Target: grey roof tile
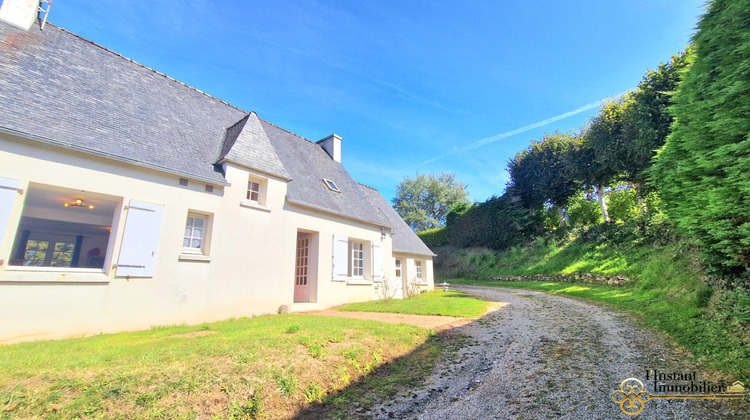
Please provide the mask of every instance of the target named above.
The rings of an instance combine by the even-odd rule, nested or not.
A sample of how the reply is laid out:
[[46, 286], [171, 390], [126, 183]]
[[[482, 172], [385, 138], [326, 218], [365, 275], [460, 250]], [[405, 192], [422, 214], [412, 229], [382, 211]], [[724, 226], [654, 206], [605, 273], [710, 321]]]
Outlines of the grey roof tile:
[[49, 23], [42, 32], [36, 24], [27, 32], [0, 21], [0, 110], [0, 128], [74, 148], [158, 168], [214, 182], [226, 183], [214, 166], [218, 143], [222, 140], [225, 127], [230, 127], [248, 114], [241, 110]]
[[367, 186], [360, 184], [360, 186], [370, 202], [373, 208], [377, 208], [389, 221], [393, 229], [392, 241], [393, 243], [393, 252], [421, 255], [424, 256], [436, 256], [424, 243], [377, 190]]
[[[0, 20], [0, 130], [89, 153], [217, 183], [227, 183], [215, 163], [225, 159], [289, 180], [287, 201], [383, 226], [395, 227], [394, 247], [396, 251], [432, 256], [430, 251], [377, 192], [359, 184], [318, 145], [209, 95], [65, 30], [48, 23], [42, 32], [36, 24], [27, 33]], [[341, 193], [329, 191], [322, 178], [333, 180], [340, 187]]]
[[[319, 145], [261, 119], [261, 125], [268, 136], [283, 164], [291, 174], [292, 181], [288, 182], [287, 201], [316, 208], [355, 219], [390, 227], [390, 222], [380, 211], [374, 211], [361, 187], [344, 168], [341, 163], [334, 161]], [[328, 189], [323, 180], [325, 178], [334, 181], [341, 192], [337, 193]]]
[[246, 119], [246, 124], [240, 129], [235, 141], [229, 148], [224, 158], [261, 171], [275, 175], [285, 179], [290, 179], [290, 175], [281, 161], [265, 132], [261, 126], [260, 120], [253, 111]]

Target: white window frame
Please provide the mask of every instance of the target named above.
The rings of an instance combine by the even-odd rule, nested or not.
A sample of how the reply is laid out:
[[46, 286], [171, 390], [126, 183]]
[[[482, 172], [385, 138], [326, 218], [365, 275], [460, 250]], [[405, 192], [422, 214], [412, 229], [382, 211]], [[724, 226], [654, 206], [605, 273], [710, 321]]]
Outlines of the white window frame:
[[[246, 196], [246, 200], [257, 203], [258, 205], [262, 205], [263, 200], [262, 193], [262, 182], [254, 177], [250, 177], [248, 181], [248, 186]], [[257, 197], [255, 198], [251, 197], [255, 193]]]
[[[248, 182], [244, 197], [240, 202], [241, 207], [249, 208], [266, 212], [270, 212], [270, 210], [267, 206], [267, 196], [268, 180], [250, 173], [248, 177]], [[257, 199], [253, 199], [253, 194], [257, 194]], [[252, 187], [257, 185], [257, 191]]]
[[423, 269], [424, 271], [423, 261], [419, 260], [415, 260], [414, 262], [415, 272], [415, 278], [417, 283], [422, 283], [426, 282], [424, 278], [424, 274]]
[[[212, 226], [212, 215], [207, 213], [198, 212], [189, 210], [186, 219], [184, 229], [187, 230], [189, 226], [190, 219], [197, 220], [203, 220], [203, 225], [200, 240], [200, 247], [185, 246], [185, 240], [189, 240], [190, 244], [196, 237], [192, 236], [186, 236], [184, 230], [182, 237], [182, 254], [187, 255], [198, 255], [209, 256], [210, 242]], [[194, 225], [190, 228], [195, 229]], [[191, 231], [192, 234], [195, 231]]]
[[366, 261], [365, 256], [365, 252], [366, 246], [364, 242], [354, 240], [350, 241], [349, 276], [356, 279], [365, 279], [365, 266]]

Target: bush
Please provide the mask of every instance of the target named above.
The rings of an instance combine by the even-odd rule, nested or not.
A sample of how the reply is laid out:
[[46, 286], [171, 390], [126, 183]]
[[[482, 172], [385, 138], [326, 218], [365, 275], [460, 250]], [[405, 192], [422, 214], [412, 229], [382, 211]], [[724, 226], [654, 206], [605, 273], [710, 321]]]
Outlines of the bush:
[[579, 195], [578, 199], [572, 201], [568, 208], [567, 212], [569, 219], [569, 224], [574, 227], [590, 226], [602, 222], [601, 210], [598, 201], [594, 198], [588, 199], [586, 192]]
[[493, 197], [482, 203], [475, 205], [460, 217], [456, 219], [455, 224], [449, 229], [450, 243], [455, 246], [464, 247], [484, 247], [498, 250], [508, 248], [543, 232], [542, 211], [532, 212], [520, 207], [515, 198], [507, 194], [500, 197]]
[[618, 185], [608, 194], [608, 211], [611, 221], [625, 221], [630, 220], [637, 216], [641, 212], [639, 208], [636, 192], [634, 189], [622, 185]]
[[436, 246], [440, 246], [449, 242], [450, 236], [448, 231], [448, 227], [440, 227], [436, 228], [427, 230], [417, 233], [421, 240], [429, 247]]

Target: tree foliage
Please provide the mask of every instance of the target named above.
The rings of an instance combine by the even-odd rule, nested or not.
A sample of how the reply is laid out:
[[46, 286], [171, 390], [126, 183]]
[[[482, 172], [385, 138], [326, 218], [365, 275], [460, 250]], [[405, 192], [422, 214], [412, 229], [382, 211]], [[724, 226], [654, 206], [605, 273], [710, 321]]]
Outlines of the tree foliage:
[[699, 239], [711, 265], [725, 274], [736, 276], [749, 273], [750, 263], [750, 96], [750, 39], [747, 35], [750, 18], [750, 4], [746, 1], [714, 0], [708, 7], [693, 38], [694, 60], [673, 98], [675, 104], [671, 109], [676, 120], [664, 147], [658, 154], [652, 175], [657, 182], [668, 214], [682, 229]]
[[573, 153], [577, 140], [576, 134], [570, 133], [562, 133], [556, 132], [551, 134], [545, 134], [541, 140], [532, 142], [528, 148], [516, 154], [507, 166], [510, 175], [509, 190], [519, 198], [521, 205], [529, 209], [536, 209], [546, 203], [563, 208], [570, 198], [575, 195], [580, 185], [575, 179], [573, 173]]
[[578, 194], [578, 196], [570, 202], [567, 211], [570, 225], [576, 227], [589, 226], [597, 224], [602, 222], [602, 217], [599, 205], [590, 192], [583, 192]]
[[673, 105], [673, 95], [692, 59], [692, 49], [688, 49], [673, 56], [669, 62], [659, 64], [656, 70], [648, 70], [642, 79], [632, 97], [632, 105], [627, 111], [625, 116], [626, 132], [631, 136], [623, 142], [624, 149], [619, 151], [621, 164], [619, 168], [624, 180], [635, 185], [638, 193], [642, 197], [650, 190], [648, 180], [648, 169], [653, 165], [652, 161], [657, 152], [665, 143], [667, 136], [671, 133], [670, 127], [673, 121], [673, 117], [669, 111], [669, 107]]
[[464, 183], [456, 181], [453, 173], [444, 172], [439, 175], [429, 174], [418, 174], [415, 178], [406, 177], [396, 188], [396, 196], [393, 200], [394, 207], [404, 220], [417, 232], [444, 226], [446, 222], [446, 217], [451, 209], [458, 203], [468, 203], [468, 192]]
[[508, 248], [543, 232], [542, 221], [538, 212], [531, 212], [519, 205], [520, 199], [507, 193], [500, 197], [492, 197], [485, 202], [474, 205], [470, 208], [449, 227], [449, 232], [452, 244], [464, 247], [478, 246], [491, 248], [500, 250]]

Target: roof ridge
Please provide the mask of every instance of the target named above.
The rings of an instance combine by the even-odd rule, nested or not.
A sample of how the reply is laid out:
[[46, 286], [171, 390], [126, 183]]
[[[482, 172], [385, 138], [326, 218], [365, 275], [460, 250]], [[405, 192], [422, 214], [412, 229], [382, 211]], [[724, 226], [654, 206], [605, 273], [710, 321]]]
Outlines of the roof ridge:
[[159, 75], [190, 89], [202, 94], [211, 99], [215, 100], [228, 106], [248, 114], [248, 112], [238, 107], [187, 84], [165, 74], [114, 51], [107, 48], [95, 42], [47, 21], [47, 25], [54, 27], [81, 40], [89, 43], [103, 50], [133, 63], [143, 68]]
[[380, 192], [377, 189], [367, 185], [357, 182], [358, 185], [372, 190], [378, 192]]
[[[259, 120], [264, 122], [276, 128], [286, 132], [308, 142], [312, 144], [318, 144], [306, 138], [289, 130], [279, 126], [257, 115], [257, 112], [256, 115]], [[254, 112], [256, 111], [251, 111]]]

